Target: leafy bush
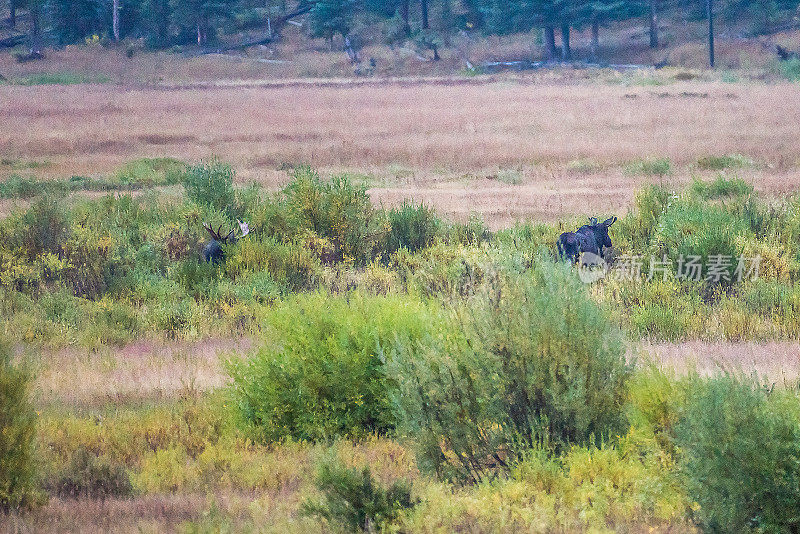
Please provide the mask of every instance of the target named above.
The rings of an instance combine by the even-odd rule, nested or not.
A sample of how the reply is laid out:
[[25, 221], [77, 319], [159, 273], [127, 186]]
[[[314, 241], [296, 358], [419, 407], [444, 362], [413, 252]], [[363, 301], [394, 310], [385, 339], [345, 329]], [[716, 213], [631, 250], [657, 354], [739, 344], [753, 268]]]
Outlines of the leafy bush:
[[32, 178], [27, 178], [14, 174], [4, 181], [0, 183], [0, 198], [15, 198], [26, 199], [41, 195], [45, 192], [47, 186], [46, 182]]
[[28, 397], [28, 391], [31, 378], [26, 370], [13, 364], [10, 352], [6, 346], [0, 346], [0, 512], [6, 513], [31, 508], [40, 503], [42, 499], [36, 487], [36, 462], [34, 448], [36, 429], [35, 413]]
[[243, 423], [259, 441], [269, 442], [289, 437], [302, 440], [323, 440], [339, 436], [359, 436], [390, 431], [394, 427], [395, 419], [389, 396], [392, 382], [384, 371], [384, 362], [395, 336], [402, 335], [418, 340], [426, 330], [431, 319], [423, 303], [409, 298], [391, 297], [368, 297], [355, 292], [344, 296], [298, 295], [279, 305], [267, 316], [264, 327], [273, 343], [262, 348], [249, 359], [229, 362], [228, 371], [233, 379], [232, 391]]
[[739, 178], [728, 178], [721, 173], [714, 181], [708, 183], [695, 179], [691, 187], [692, 191], [705, 199], [710, 199], [735, 196], [744, 196], [752, 193], [754, 189], [752, 185]]
[[129, 185], [149, 187], [160, 185], [171, 185], [180, 183], [184, 172], [186, 172], [186, 165], [181, 161], [171, 158], [142, 158], [128, 162], [116, 173], [115, 178], [119, 183]]
[[441, 224], [433, 209], [421, 204], [417, 206], [404, 201], [401, 207], [391, 209], [388, 214], [388, 218], [391, 229], [388, 235], [387, 253], [391, 254], [401, 248], [405, 248], [411, 252], [430, 246], [437, 237]]
[[126, 470], [122, 465], [108, 461], [95, 455], [82, 446], [79, 446], [66, 466], [47, 485], [50, 491], [61, 497], [103, 499], [110, 496], [126, 496], [131, 494], [133, 489]]
[[361, 470], [349, 469], [337, 462], [325, 461], [320, 464], [315, 482], [317, 487], [323, 494], [325, 498], [320, 502], [309, 500], [304, 501], [301, 508], [301, 514], [321, 518], [334, 523], [338, 523], [351, 532], [371, 532], [384, 529], [398, 518], [401, 511], [413, 508], [415, 504], [411, 497], [409, 484], [402, 480], [396, 481], [387, 488], [374, 479], [368, 466]]
[[282, 216], [288, 227], [288, 235], [284, 239], [297, 239], [308, 232], [328, 240], [333, 247], [331, 261], [362, 265], [369, 263], [380, 253], [380, 248], [389, 229], [373, 208], [363, 186], [353, 186], [346, 175], [334, 177], [330, 182], [323, 182], [317, 173], [308, 167], [297, 167], [294, 172], [294, 180], [283, 190], [285, 211]]
[[[724, 207], [700, 202], [689, 199], [682, 199], [673, 202], [660, 219], [652, 237], [653, 255], [658, 258], [666, 255], [676, 266], [681, 255], [685, 260], [690, 256], [700, 256], [704, 266], [709, 265], [709, 256], [726, 256], [730, 262], [735, 262], [742, 252], [741, 238], [749, 233], [749, 229], [742, 219], [729, 212]], [[734, 264], [729, 273], [733, 275]], [[702, 276], [705, 276], [705, 268]]]
[[667, 158], [661, 158], [663, 159], [641, 160], [637, 160], [630, 163], [625, 166], [624, 170], [625, 174], [636, 175], [657, 176], [662, 177], [672, 173], [672, 166], [671, 161]]
[[11, 234], [8, 239], [10, 245], [22, 248], [26, 253], [28, 257], [32, 259], [44, 253], [58, 253], [70, 234], [70, 223], [66, 210], [61, 203], [52, 198], [42, 198], [37, 201], [15, 221], [16, 228], [9, 229]]
[[452, 311], [452, 322], [427, 344], [401, 344], [393, 373], [401, 385], [397, 398], [405, 430], [415, 435], [420, 445], [419, 463], [447, 479], [475, 482], [490, 477], [499, 469], [507, 469], [529, 449], [539, 444], [560, 452], [572, 444], [598, 442], [625, 427], [624, 408], [626, 382], [631, 370], [625, 360], [622, 338], [601, 309], [588, 297], [586, 289], [567, 267], [539, 257], [528, 274], [510, 276], [494, 275], [479, 293]]
[[761, 382], [725, 374], [701, 382], [690, 397], [682, 420], [676, 429], [677, 441], [683, 456], [682, 462], [689, 495], [700, 507], [695, 513], [696, 519], [704, 529], [710, 532], [792, 532], [800, 529], [800, 491], [800, 440], [798, 400], [794, 393], [773, 391]]
[[234, 172], [230, 165], [220, 162], [217, 158], [210, 161], [187, 167], [183, 180], [188, 198], [201, 206], [207, 206], [224, 213], [233, 213], [235, 197], [233, 186]]
[[785, 79], [792, 82], [800, 81], [800, 58], [794, 57], [784, 61], [780, 61], [778, 64], [778, 70]]
[[733, 155], [713, 156], [706, 156], [702, 157], [697, 160], [697, 167], [702, 170], [722, 170], [730, 168], [745, 167], [750, 167], [754, 165], [754, 162], [750, 159], [740, 154], [731, 154]]

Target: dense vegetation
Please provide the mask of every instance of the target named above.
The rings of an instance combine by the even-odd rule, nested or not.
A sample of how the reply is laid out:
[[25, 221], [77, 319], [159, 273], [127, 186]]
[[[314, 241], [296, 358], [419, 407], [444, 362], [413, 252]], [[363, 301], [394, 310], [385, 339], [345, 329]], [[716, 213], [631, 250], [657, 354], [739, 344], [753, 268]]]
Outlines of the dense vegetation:
[[[531, 274], [556, 255], [554, 242], [561, 231], [581, 225], [582, 220], [566, 225], [523, 223], [492, 235], [478, 218], [456, 224], [439, 219], [429, 207], [406, 205], [386, 210], [373, 207], [364, 189], [342, 175], [326, 182], [306, 166], [294, 170], [294, 180], [278, 194], [267, 194], [256, 187], [234, 188], [231, 168], [219, 162], [204, 163], [179, 172], [154, 159], [125, 180], [107, 180], [146, 189], [135, 197], [125, 193], [93, 199], [74, 197], [68, 206], [51, 192], [60, 186], [58, 181], [36, 189], [12, 187], [19, 179], [8, 180], [0, 188], [33, 197], [29, 208], [15, 212], [0, 223], [0, 301], [3, 331], [10, 339], [54, 346], [77, 343], [87, 346], [125, 343], [137, 338], [198, 339], [206, 336], [255, 334], [273, 328], [263, 321], [274, 302], [301, 291], [343, 294], [357, 288], [371, 294], [400, 296], [414, 302], [421, 298], [450, 302], [476, 295], [481, 286], [500, 274]], [[677, 339], [777, 339], [798, 337], [800, 212], [797, 199], [766, 203], [758, 198], [746, 182], [722, 174], [715, 182], [699, 182], [679, 194], [654, 186], [639, 192], [635, 208], [610, 229], [617, 257], [607, 278], [589, 287], [592, 298], [611, 312], [612, 320], [634, 338]], [[218, 266], [199, 262], [201, 245], [209, 240], [201, 223], [232, 230], [238, 218], [249, 222], [251, 235], [227, 247], [227, 260]], [[696, 280], [677, 271], [693, 255], [704, 269]], [[709, 277], [711, 263], [727, 257], [725, 273]], [[186, 197], [173, 187], [157, 192], [147, 185], [184, 183]], [[756, 273], [750, 260], [739, 265], [739, 258], [760, 258]]]
[[[624, 338], [798, 338], [800, 213], [797, 198], [765, 202], [725, 164], [718, 178], [675, 193], [654, 185], [639, 192], [634, 208], [610, 229], [616, 248], [610, 274], [590, 285], [580, 281], [578, 268], [556, 260], [556, 235], [585, 221], [556, 225], [525, 223], [493, 234], [475, 217], [463, 224], [441, 220], [430, 208], [408, 204], [387, 210], [374, 207], [364, 189], [343, 175], [325, 181], [307, 166], [295, 169], [292, 181], [277, 194], [235, 185], [233, 169], [217, 160], [189, 166], [152, 159], [125, 166], [128, 178], [109, 178], [116, 188], [140, 188], [90, 200], [75, 192], [68, 203], [53, 197], [55, 185], [6, 190], [31, 202], [0, 223], [0, 272], [4, 338], [31, 347], [120, 344], [139, 338], [193, 339], [211, 335], [250, 336], [259, 341], [253, 351], [226, 359], [229, 385], [203, 395], [188, 383], [178, 397], [167, 402], [64, 412], [56, 406], [34, 416], [24, 369], [4, 355], [0, 386], [7, 440], [0, 453], [0, 496], [7, 511], [36, 506], [44, 492], [60, 499], [106, 499], [179, 492], [257, 492], [261, 497], [236, 513], [221, 512], [216, 504], [187, 530], [259, 529], [304, 532], [323, 524], [345, 529], [459, 530], [637, 530], [646, 525], [697, 526], [710, 532], [795, 530], [800, 459], [800, 404], [795, 386], [735, 374], [675, 376], [627, 357]], [[226, 247], [226, 259], [217, 265], [199, 262], [204, 222], [232, 229], [237, 218], [249, 222], [251, 234]], [[673, 261], [692, 255], [706, 261], [721, 255], [731, 256], [730, 277], [681, 279], [648, 260]], [[758, 277], [737, 278], [733, 269], [736, 255], [762, 256]], [[642, 256], [641, 277], [615, 277], [616, 267]]]
[[[571, 59], [569, 30], [592, 27], [595, 55], [600, 27], [611, 22], [639, 18], [650, 28], [650, 46], [656, 48], [659, 42], [657, 19], [661, 9], [668, 7], [657, 0], [517, 0], [513, 1], [475, 0], [456, 2], [448, 0], [324, 0], [273, 1], [233, 0], [130, 0], [123, 3], [97, 0], [9, 0], [12, 26], [16, 24], [17, 14], [25, 12], [30, 18], [31, 39], [33, 48], [40, 46], [43, 35], [51, 35], [55, 44], [61, 45], [89, 39], [110, 38], [144, 38], [151, 46], [160, 47], [193, 43], [204, 45], [216, 42], [220, 36], [258, 30], [263, 38], [276, 38], [283, 26], [291, 19], [305, 17], [307, 32], [312, 36], [332, 40], [338, 36], [353, 60], [358, 62], [358, 50], [367, 36], [391, 44], [410, 41], [420, 48], [430, 50], [438, 60], [437, 49], [458, 31], [480, 31], [490, 35], [542, 29], [541, 40], [548, 58], [556, 58], [556, 30], [561, 32], [561, 59]], [[790, 20], [798, 7], [797, 0], [777, 0], [766, 2], [744, 2], [740, 0], [721, 0], [715, 3], [725, 22], [747, 19], [755, 33], [768, 30], [778, 22]], [[688, 2], [680, 5], [685, 17], [699, 19], [705, 16], [705, 2]], [[372, 30], [376, 25], [381, 29], [377, 37]]]

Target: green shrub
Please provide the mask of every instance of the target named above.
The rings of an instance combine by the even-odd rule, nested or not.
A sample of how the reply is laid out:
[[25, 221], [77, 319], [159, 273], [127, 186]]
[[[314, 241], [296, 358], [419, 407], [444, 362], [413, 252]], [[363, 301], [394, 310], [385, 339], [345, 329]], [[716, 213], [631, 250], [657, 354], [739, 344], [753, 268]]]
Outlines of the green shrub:
[[42, 195], [46, 189], [46, 185], [43, 181], [33, 178], [27, 178], [14, 174], [6, 180], [0, 183], [0, 198], [11, 198], [28, 199], [37, 196]]
[[482, 218], [475, 214], [471, 214], [466, 223], [454, 223], [451, 227], [449, 233], [450, 241], [457, 244], [468, 245], [475, 245], [489, 241], [491, 238], [491, 233]]
[[230, 165], [220, 162], [217, 158], [210, 161], [187, 167], [183, 180], [186, 193], [189, 199], [202, 206], [207, 206], [224, 213], [233, 213], [235, 197], [233, 186], [234, 172]]
[[0, 346], [0, 512], [5, 513], [31, 508], [40, 503], [42, 499], [36, 487], [36, 463], [34, 445], [36, 433], [36, 416], [28, 395], [31, 378], [25, 369], [12, 363], [11, 353], [6, 346]]
[[228, 370], [233, 379], [232, 392], [237, 404], [241, 421], [260, 441], [269, 442], [289, 437], [302, 440], [323, 440], [339, 436], [359, 436], [375, 432], [384, 434], [394, 427], [395, 419], [389, 397], [392, 382], [385, 374], [384, 362], [395, 336], [404, 335], [416, 340], [425, 332], [430, 320], [424, 304], [409, 298], [391, 297], [368, 297], [355, 292], [342, 296], [328, 296], [323, 294], [299, 295], [286, 300], [268, 314], [263, 328], [274, 342], [264, 347], [247, 360], [229, 362]]
[[171, 158], [140, 158], [127, 163], [115, 174], [115, 179], [121, 184], [145, 187], [164, 185], [171, 185], [180, 183], [187, 166], [181, 161]]
[[697, 160], [697, 167], [702, 170], [722, 170], [730, 168], [745, 167], [751, 167], [755, 164], [752, 160], [740, 154], [731, 154], [733, 155], [713, 156], [706, 156], [702, 157]]
[[657, 176], [662, 177], [672, 173], [672, 166], [671, 161], [667, 158], [660, 158], [662, 159], [641, 160], [637, 160], [630, 163], [625, 166], [624, 171], [626, 174], [633, 175]]
[[407, 248], [411, 253], [431, 245], [437, 237], [441, 224], [433, 209], [421, 204], [417, 206], [405, 201], [400, 208], [391, 208], [388, 214], [388, 218], [391, 229], [388, 235], [387, 253], [391, 254], [401, 248]]
[[66, 210], [62, 204], [53, 198], [42, 198], [37, 201], [15, 221], [16, 228], [9, 229], [11, 234], [8, 238], [8, 245], [21, 247], [32, 260], [43, 253], [58, 253], [70, 234], [70, 223]]
[[665, 254], [677, 267], [680, 256], [687, 260], [691, 256], [699, 256], [704, 267], [702, 277], [706, 276], [710, 256], [725, 256], [733, 265], [728, 269], [732, 280], [736, 263], [742, 252], [741, 237], [749, 235], [749, 229], [743, 220], [721, 206], [709, 204], [688, 199], [681, 199], [672, 203], [660, 219], [652, 237], [653, 255], [659, 259]]
[[392, 374], [401, 385], [397, 398], [405, 430], [415, 435], [419, 444], [418, 462], [444, 478], [475, 482], [492, 476], [499, 469], [507, 469], [531, 447], [542, 445], [558, 452], [576, 443], [597, 443], [624, 428], [625, 385], [630, 372], [620, 334], [611, 324], [604, 312], [589, 298], [585, 287], [567, 266], [538, 257], [530, 273], [509, 276], [493, 275], [478, 294], [453, 309], [451, 323], [427, 344], [400, 343]]
[[225, 268], [226, 274], [234, 280], [252, 273], [267, 272], [275, 283], [282, 287], [287, 292], [292, 292], [312, 289], [316, 287], [320, 276], [321, 262], [312, 248], [292, 243], [280, 243], [274, 237], [251, 235], [247, 239], [240, 241], [231, 253], [226, 258]]
[[787, 80], [793, 82], [800, 81], [800, 58], [794, 57], [785, 61], [781, 61], [777, 64], [779, 73]]
[[332, 523], [337, 523], [350, 532], [369, 532], [382, 531], [395, 521], [401, 512], [413, 508], [415, 504], [411, 497], [409, 484], [402, 480], [396, 481], [387, 488], [374, 479], [368, 466], [361, 470], [349, 469], [337, 461], [325, 461], [320, 463], [315, 481], [318, 490], [324, 494], [324, 501], [307, 500], [302, 503], [301, 510], [302, 515], [322, 518]]
[[330, 242], [333, 247], [333, 253], [329, 261], [352, 263], [360, 266], [368, 264], [379, 254], [389, 228], [378, 212], [372, 207], [364, 186], [354, 186], [346, 175], [334, 177], [330, 182], [323, 182], [317, 173], [308, 167], [297, 167], [294, 172], [294, 180], [283, 190], [285, 210], [283, 217], [288, 227], [289, 235], [284, 236], [284, 240], [296, 240], [309, 232]]
[[655, 185], [649, 185], [635, 194], [635, 206], [633, 211], [619, 221], [612, 230], [615, 239], [618, 235], [620, 238], [613, 241], [616, 248], [631, 253], [644, 249], [649, 243], [651, 236], [661, 217], [670, 204], [672, 197], [671, 193], [662, 187]]
[[724, 197], [743, 196], [753, 193], [753, 189], [752, 185], [739, 178], [728, 178], [724, 175], [720, 173], [714, 181], [708, 183], [695, 179], [691, 187], [692, 191], [705, 199], [712, 199]]
[[725, 374], [698, 383], [690, 397], [682, 420], [676, 430], [677, 442], [683, 457], [682, 461], [689, 497], [700, 506], [694, 517], [704, 530], [711, 532], [794, 532], [800, 528], [800, 491], [800, 436], [798, 400], [794, 393], [773, 391], [758, 381]]
[[100, 458], [80, 445], [73, 454], [68, 464], [62, 468], [53, 479], [46, 484], [49, 490], [60, 497], [102, 499], [111, 496], [126, 496], [132, 493], [133, 489], [126, 470], [122, 465]]

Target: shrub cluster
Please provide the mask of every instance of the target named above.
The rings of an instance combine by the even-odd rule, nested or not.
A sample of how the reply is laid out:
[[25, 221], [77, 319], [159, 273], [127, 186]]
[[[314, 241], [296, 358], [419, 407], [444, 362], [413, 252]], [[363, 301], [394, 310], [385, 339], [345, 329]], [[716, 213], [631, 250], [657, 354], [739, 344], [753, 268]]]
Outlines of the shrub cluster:
[[37, 486], [37, 469], [34, 442], [36, 431], [36, 417], [29, 399], [30, 376], [25, 369], [13, 363], [10, 352], [6, 346], [0, 346], [0, 514], [32, 508], [43, 501]]
[[561, 452], [573, 444], [596, 443], [625, 428], [624, 407], [626, 382], [631, 371], [625, 359], [621, 336], [567, 268], [540, 257], [530, 272], [518, 277], [495, 275], [467, 302], [454, 308], [444, 331], [427, 345], [404, 343], [398, 350], [395, 365], [402, 424], [419, 439], [420, 463], [448, 479], [473, 482], [492, 477], [498, 468], [508, 468], [535, 445]]

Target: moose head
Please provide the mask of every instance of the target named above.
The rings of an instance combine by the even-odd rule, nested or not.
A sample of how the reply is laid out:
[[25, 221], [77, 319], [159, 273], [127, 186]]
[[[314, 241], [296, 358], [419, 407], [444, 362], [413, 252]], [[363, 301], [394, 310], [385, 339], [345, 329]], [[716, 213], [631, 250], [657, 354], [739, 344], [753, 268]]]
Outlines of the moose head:
[[216, 230], [204, 221], [203, 226], [211, 236], [212, 240], [205, 246], [202, 252], [203, 259], [206, 263], [210, 262], [215, 264], [225, 259], [225, 252], [222, 245], [235, 243], [239, 239], [244, 237], [249, 234], [249, 227], [247, 223], [237, 220], [241, 233], [238, 237], [234, 235], [235, 229], [232, 229], [224, 236], [220, 233], [222, 229], [222, 224]]

